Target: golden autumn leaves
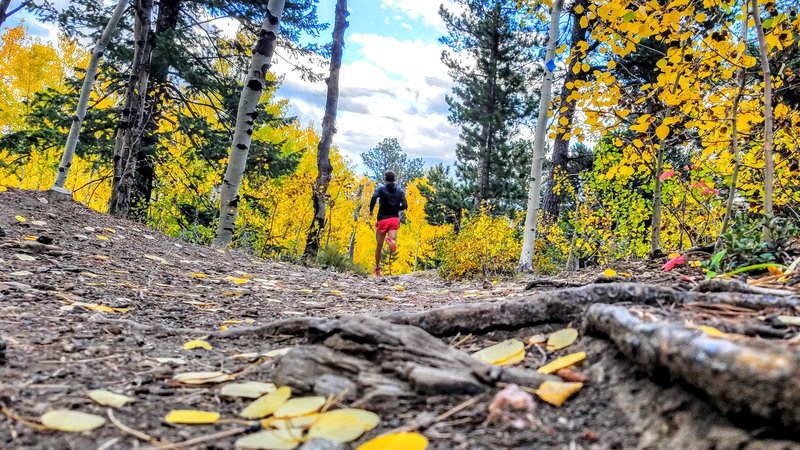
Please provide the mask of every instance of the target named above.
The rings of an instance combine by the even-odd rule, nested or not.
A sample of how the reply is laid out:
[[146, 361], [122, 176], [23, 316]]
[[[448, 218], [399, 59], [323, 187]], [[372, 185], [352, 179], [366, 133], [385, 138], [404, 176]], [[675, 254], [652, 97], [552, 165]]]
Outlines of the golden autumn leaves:
[[[473, 353], [473, 357], [485, 363], [494, 365], [505, 366], [517, 364], [525, 359], [525, 344], [517, 339], [510, 339]], [[540, 399], [555, 406], [562, 406], [568, 398], [578, 392], [583, 386], [583, 381], [573, 381], [570, 376], [564, 375], [565, 382], [547, 381], [543, 383], [534, 391]], [[528, 340], [528, 346], [544, 344], [546, 350], [551, 353], [565, 348], [573, 344], [578, 339], [578, 331], [573, 328], [566, 328], [553, 333], [546, 337], [542, 335], [531, 336]], [[558, 358], [539, 368], [538, 372], [545, 374], [551, 374], [569, 368], [582, 361], [586, 358], [586, 352], [577, 352]]]

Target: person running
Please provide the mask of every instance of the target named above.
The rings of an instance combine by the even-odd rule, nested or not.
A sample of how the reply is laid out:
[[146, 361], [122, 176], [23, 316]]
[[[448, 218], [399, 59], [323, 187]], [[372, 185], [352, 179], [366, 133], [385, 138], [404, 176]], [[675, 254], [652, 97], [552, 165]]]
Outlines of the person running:
[[381, 276], [380, 267], [384, 242], [386, 242], [390, 252], [394, 253], [397, 249], [397, 235], [400, 223], [399, 216], [400, 211], [407, 209], [408, 205], [406, 199], [404, 191], [397, 186], [395, 173], [391, 171], [386, 171], [384, 175], [384, 180], [385, 184], [379, 185], [372, 197], [370, 203], [370, 216], [372, 216], [376, 202], [379, 201], [379, 205], [376, 228], [376, 233], [377, 245], [375, 255], [375, 267], [372, 273], [376, 276]]

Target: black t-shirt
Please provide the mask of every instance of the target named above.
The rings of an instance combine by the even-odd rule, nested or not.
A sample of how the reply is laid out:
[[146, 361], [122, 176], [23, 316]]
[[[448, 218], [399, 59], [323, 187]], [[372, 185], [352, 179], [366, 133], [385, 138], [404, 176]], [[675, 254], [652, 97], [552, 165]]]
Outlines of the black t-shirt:
[[397, 187], [396, 183], [386, 183], [388, 184], [378, 186], [370, 201], [370, 215], [373, 211], [376, 203], [379, 199], [378, 220], [390, 218], [399, 217], [399, 212], [408, 208], [405, 193]]

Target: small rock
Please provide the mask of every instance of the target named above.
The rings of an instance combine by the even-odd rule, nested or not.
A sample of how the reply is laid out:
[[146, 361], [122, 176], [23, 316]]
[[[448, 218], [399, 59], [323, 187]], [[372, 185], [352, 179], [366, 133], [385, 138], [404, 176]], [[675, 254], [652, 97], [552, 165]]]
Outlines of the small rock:
[[341, 444], [336, 443], [328, 440], [315, 438], [305, 443], [299, 450], [344, 450], [345, 447]]
[[315, 394], [324, 397], [341, 395], [341, 393], [346, 392], [345, 399], [351, 400], [356, 398], [357, 390], [356, 384], [349, 379], [331, 374], [326, 374], [321, 376], [315, 381], [314, 388]]
[[46, 236], [39, 236], [36, 241], [39, 243], [46, 245], [50, 245], [53, 244], [54, 240], [53, 238]]

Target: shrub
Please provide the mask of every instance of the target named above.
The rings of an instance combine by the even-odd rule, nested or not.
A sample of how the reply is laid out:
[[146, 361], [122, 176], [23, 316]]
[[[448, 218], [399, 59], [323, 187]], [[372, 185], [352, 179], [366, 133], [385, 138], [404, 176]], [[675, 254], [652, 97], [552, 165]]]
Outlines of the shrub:
[[350, 272], [365, 275], [370, 272], [364, 267], [351, 261], [347, 253], [336, 244], [322, 247], [317, 254], [316, 263], [320, 268], [335, 270], [341, 272]]
[[447, 279], [478, 277], [492, 278], [503, 275], [511, 275], [515, 273], [521, 248], [521, 237], [518, 232], [516, 223], [503, 216], [495, 217], [485, 213], [466, 219], [457, 235], [453, 233], [438, 243], [438, 253], [440, 261], [439, 271], [442, 276]]

